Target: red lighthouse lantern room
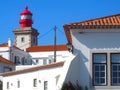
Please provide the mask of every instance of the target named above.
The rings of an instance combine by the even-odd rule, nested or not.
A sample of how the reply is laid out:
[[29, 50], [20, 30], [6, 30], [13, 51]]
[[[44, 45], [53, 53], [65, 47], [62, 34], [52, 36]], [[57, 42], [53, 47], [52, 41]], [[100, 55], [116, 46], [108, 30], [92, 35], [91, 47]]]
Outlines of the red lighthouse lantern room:
[[21, 28], [28, 27], [32, 27], [33, 22], [32, 19], [32, 14], [28, 9], [28, 7], [26, 6], [24, 11], [20, 13], [21, 19], [20, 17], [20, 21], [19, 24], [20, 22], [20, 26]]

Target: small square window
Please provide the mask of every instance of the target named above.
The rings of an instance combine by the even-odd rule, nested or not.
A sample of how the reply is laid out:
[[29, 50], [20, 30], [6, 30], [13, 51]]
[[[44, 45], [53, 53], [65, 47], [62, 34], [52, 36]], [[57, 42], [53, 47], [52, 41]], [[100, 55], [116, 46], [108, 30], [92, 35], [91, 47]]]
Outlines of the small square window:
[[21, 42], [24, 42], [25, 40], [23, 36], [21, 39]]

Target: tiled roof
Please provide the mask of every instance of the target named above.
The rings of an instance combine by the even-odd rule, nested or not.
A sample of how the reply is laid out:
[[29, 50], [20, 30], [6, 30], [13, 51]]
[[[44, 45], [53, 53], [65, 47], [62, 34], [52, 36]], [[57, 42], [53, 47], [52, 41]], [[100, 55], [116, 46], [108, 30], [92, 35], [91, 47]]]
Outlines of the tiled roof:
[[8, 64], [15, 65], [14, 63], [6, 59], [1, 56], [0, 57], [0, 62]]
[[8, 44], [6, 43], [2, 43], [4, 44], [0, 44], [0, 47], [8, 47]]
[[41, 70], [53, 68], [58, 67], [60, 67], [64, 65], [64, 62], [56, 62], [56, 63], [44, 65], [42, 66], [38, 66], [34, 67], [21, 70], [12, 71], [0, 74], [0, 76], [5, 76], [3, 77], [8, 76], [24, 73], [31, 72]]
[[63, 26], [67, 37], [69, 43], [70, 41], [70, 44], [72, 40], [71, 39], [70, 33], [70, 29], [98, 29], [103, 28], [101, 29], [110, 28], [108, 29], [112, 28], [110, 29], [114, 28], [118, 28], [116, 29], [120, 28], [120, 14], [114, 14], [116, 15], [104, 16], [106, 17], [97, 18], [89, 20], [85, 20], [85, 21], [78, 22], [67, 24], [66, 24]]
[[[2, 43], [1, 45], [0, 43], [0, 47], [8, 47], [8, 43]], [[13, 47], [17, 49], [21, 50], [21, 49], [14, 45]]]
[[[49, 45], [45, 46], [33, 46], [26, 49], [27, 52], [36, 52], [49, 51], [54, 51], [54, 45]], [[59, 51], [63, 51], [68, 50], [67, 46], [63, 44], [59, 45], [56, 45], [56, 50]]]
[[120, 25], [120, 14], [114, 14], [116, 15], [104, 16], [106, 17], [97, 18], [89, 20], [87, 20], [80, 22], [73, 23], [67, 24], [65, 25], [70, 25], [70, 26], [74, 25], [72, 26], [77, 25], [82, 25], [80, 26], [89, 25]]

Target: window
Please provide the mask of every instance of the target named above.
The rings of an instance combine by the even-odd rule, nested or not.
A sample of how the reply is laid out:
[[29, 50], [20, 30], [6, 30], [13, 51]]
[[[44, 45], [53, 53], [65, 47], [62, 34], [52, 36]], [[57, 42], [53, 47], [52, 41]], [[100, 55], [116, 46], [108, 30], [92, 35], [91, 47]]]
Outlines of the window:
[[17, 83], [17, 87], [20, 88], [20, 81], [18, 79]]
[[9, 82], [7, 82], [7, 89], [9, 89]]
[[113, 53], [115, 54], [111, 54], [111, 84], [114, 85], [120, 85], [120, 54], [118, 53]]
[[5, 72], [12, 71], [12, 68], [8, 66], [6, 66], [2, 69], [5, 69], [3, 71]]
[[20, 64], [19, 57], [20, 56], [15, 56], [14, 59], [16, 65]]
[[47, 59], [49, 60], [49, 64], [53, 63], [52, 62], [52, 60], [51, 59]]
[[21, 61], [22, 59], [22, 65], [25, 65], [25, 57], [22, 57]]
[[23, 36], [21, 39], [21, 42], [24, 42], [25, 41]]
[[33, 79], [33, 87], [37, 87], [37, 79]]
[[39, 62], [38, 58], [37, 60], [36, 58], [36, 64], [40, 63]]
[[97, 86], [106, 85], [106, 69], [107, 65], [106, 61], [107, 57], [105, 56], [108, 54], [102, 53], [94, 53], [93, 56], [93, 84]]
[[44, 65], [47, 64], [47, 60], [45, 59], [43, 59], [43, 63]]
[[44, 90], [48, 90], [48, 81], [44, 81]]

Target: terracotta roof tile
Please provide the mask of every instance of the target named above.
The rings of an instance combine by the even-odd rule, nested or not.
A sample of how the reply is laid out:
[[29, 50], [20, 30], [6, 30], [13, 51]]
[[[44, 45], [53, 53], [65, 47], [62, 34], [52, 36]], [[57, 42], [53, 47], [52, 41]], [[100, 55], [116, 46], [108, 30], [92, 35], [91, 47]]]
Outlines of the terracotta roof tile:
[[84, 29], [91, 29], [104, 28], [102, 27], [107, 28], [111, 28], [112, 25], [112, 28], [120, 28], [120, 14], [114, 14], [116, 15], [104, 16], [106, 17], [97, 18], [89, 20], [81, 21], [83, 22], [78, 22], [67, 24], [66, 24], [63, 26], [67, 37], [68, 42], [71, 43], [72, 43], [72, 40], [70, 34], [70, 29], [77, 29], [75, 28]]
[[[36, 52], [49, 51], [54, 51], [54, 46], [52, 45], [48, 45], [46, 46], [33, 46], [26, 49], [27, 52]], [[59, 45], [56, 46], [57, 51], [63, 51], [68, 50], [67, 46], [63, 44]]]
[[31, 72], [41, 70], [53, 68], [58, 67], [60, 67], [64, 65], [64, 62], [56, 62], [56, 63], [44, 65], [42, 66], [38, 66], [34, 67], [21, 70], [12, 71], [0, 74], [0, 76], [5, 76], [3, 77], [8, 76], [24, 73]]
[[6, 59], [1, 56], [0, 57], [0, 62], [9, 64], [14, 65], [16, 65], [14, 63]]
[[[4, 44], [0, 44], [0, 47], [8, 47], [8, 43], [2, 43]], [[21, 49], [14, 45], [13, 47], [17, 49], [21, 50]]]
[[6, 43], [2, 43], [4, 44], [0, 44], [0, 47], [8, 47], [8, 44]]
[[[120, 14], [116, 14], [116, 15], [107, 16], [99, 18], [97, 18], [93, 19], [80, 22], [73, 23], [67, 24], [64, 25], [71, 25], [69, 26], [76, 25], [120, 25]], [[111, 19], [112, 19], [112, 20], [111, 21]]]

